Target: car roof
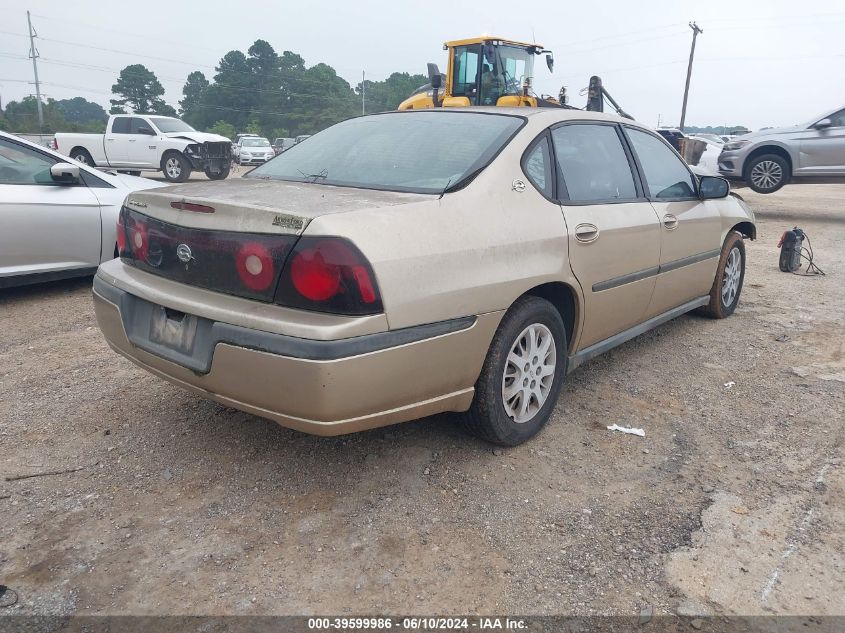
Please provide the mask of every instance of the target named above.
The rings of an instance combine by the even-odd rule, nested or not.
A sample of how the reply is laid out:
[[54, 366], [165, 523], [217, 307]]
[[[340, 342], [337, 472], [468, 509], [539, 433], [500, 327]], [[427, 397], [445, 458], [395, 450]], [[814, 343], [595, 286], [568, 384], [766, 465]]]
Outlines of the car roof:
[[[470, 107], [436, 108], [398, 111], [394, 114], [412, 115], [421, 112], [433, 112], [450, 113], [459, 112], [492, 114], [523, 117], [534, 120], [541, 119], [547, 126], [559, 121], [578, 120], [591, 120], [624, 123], [650, 130], [652, 129], [645, 124], [610, 113], [589, 111], [572, 108], [544, 107], [511, 107], [489, 106], [468, 106]], [[381, 113], [382, 114], [393, 114], [393, 112]]]

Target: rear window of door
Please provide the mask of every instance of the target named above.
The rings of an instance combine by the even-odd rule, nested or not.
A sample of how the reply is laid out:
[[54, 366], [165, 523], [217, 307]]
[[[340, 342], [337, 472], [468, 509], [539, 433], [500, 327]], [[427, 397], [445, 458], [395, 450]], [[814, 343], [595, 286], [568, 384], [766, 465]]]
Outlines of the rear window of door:
[[694, 177], [685, 164], [661, 139], [647, 132], [626, 126], [626, 131], [634, 151], [639, 161], [650, 197], [657, 199], [688, 199], [697, 197]]
[[545, 133], [526, 153], [522, 161], [523, 171], [535, 187], [547, 198], [553, 198], [554, 194], [553, 184], [553, 174], [551, 156], [547, 134]]
[[558, 195], [562, 201], [577, 203], [629, 201], [638, 198], [631, 166], [616, 127], [610, 124], [564, 124], [551, 130], [558, 170]]
[[121, 117], [113, 120], [112, 129], [112, 133], [121, 134], [130, 134], [130, 117]]

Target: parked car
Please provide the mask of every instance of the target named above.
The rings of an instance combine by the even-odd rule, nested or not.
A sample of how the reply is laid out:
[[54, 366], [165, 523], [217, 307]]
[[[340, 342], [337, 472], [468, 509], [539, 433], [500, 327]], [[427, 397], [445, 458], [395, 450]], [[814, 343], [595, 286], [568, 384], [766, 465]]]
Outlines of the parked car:
[[117, 256], [115, 229], [120, 205], [130, 192], [164, 186], [158, 182], [126, 175], [104, 173], [80, 164], [39, 145], [0, 131], [0, 254], [0, 287], [8, 287], [54, 279], [92, 274], [100, 263]]
[[663, 127], [661, 128], [657, 128], [657, 133], [661, 135], [675, 150], [680, 151], [679, 139], [685, 138], [685, 134], [680, 130], [676, 128], [667, 128]]
[[296, 144], [295, 138], [284, 137], [280, 137], [275, 139], [273, 143], [273, 148], [276, 155], [281, 153]]
[[256, 137], [251, 136], [241, 138], [235, 148], [234, 152], [235, 160], [241, 165], [256, 165], [261, 164], [273, 158], [276, 154], [268, 139], [261, 137]]
[[743, 135], [730, 141], [724, 145], [718, 161], [720, 173], [725, 177], [744, 180], [750, 188], [759, 193], [767, 194], [777, 191], [791, 180], [800, 181], [845, 181], [845, 107], [821, 115], [804, 124], [786, 128], [773, 128]]
[[258, 137], [259, 135], [252, 133], [240, 133], [236, 135], [234, 141], [233, 139], [233, 144], [237, 145], [242, 138], [249, 137]]
[[216, 180], [225, 179], [229, 174], [231, 162], [231, 142], [223, 136], [198, 132], [179, 119], [154, 115], [112, 115], [109, 119], [105, 134], [56, 133], [53, 148], [86, 165], [113, 168], [139, 175], [141, 170], [163, 171], [165, 178], [171, 182], [183, 182], [189, 178], [192, 170], [203, 170], [209, 179]]
[[691, 139], [700, 141], [705, 144], [704, 151], [701, 153], [696, 162], [696, 166], [701, 168], [703, 172], [709, 175], [719, 175], [718, 164], [718, 160], [724, 144], [718, 136], [706, 134], [697, 134], [687, 137]]
[[295, 138], [295, 144], [298, 144], [307, 139], [312, 135], [300, 135], [296, 137]]
[[[515, 445], [534, 435], [550, 418], [566, 374], [589, 359], [694, 308], [714, 318], [728, 317], [737, 307], [745, 271], [744, 237], [755, 238], [754, 215], [721, 177], [696, 177], [665, 141], [648, 128], [614, 115], [563, 109], [443, 108], [368, 115], [331, 126], [239, 179], [218, 183], [193, 183], [130, 196], [121, 214], [121, 259], [102, 264], [93, 283], [98, 324], [112, 348], [149, 371], [195, 393], [300, 430], [323, 435], [346, 433], [449, 411], [463, 412], [467, 427], [485, 439], [504, 445]], [[449, 150], [433, 154], [416, 151], [434, 139], [449, 139]]]

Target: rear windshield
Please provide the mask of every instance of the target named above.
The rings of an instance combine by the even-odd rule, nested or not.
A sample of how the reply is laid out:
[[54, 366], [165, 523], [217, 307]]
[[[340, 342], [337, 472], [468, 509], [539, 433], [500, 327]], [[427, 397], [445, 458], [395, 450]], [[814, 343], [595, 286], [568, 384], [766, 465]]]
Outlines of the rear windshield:
[[337, 124], [309, 138], [307, 143], [297, 144], [271, 161], [249, 173], [245, 177], [307, 182], [385, 190], [427, 193], [440, 193], [459, 184], [485, 167], [523, 124], [524, 119], [514, 116], [465, 112], [439, 111], [433, 112], [393, 113], [360, 117]]

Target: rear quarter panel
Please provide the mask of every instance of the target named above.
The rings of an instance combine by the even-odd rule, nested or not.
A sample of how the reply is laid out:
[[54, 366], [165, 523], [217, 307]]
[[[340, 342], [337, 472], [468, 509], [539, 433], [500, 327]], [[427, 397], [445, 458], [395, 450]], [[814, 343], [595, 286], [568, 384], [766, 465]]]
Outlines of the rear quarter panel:
[[98, 134], [56, 133], [55, 137], [59, 148], [59, 152], [69, 157], [73, 149], [77, 147], [82, 147], [86, 149], [94, 161], [97, 166], [109, 166], [108, 159], [104, 149], [104, 134]]

